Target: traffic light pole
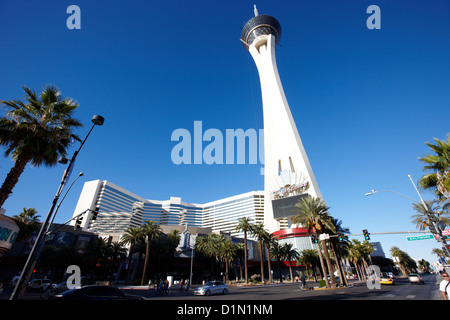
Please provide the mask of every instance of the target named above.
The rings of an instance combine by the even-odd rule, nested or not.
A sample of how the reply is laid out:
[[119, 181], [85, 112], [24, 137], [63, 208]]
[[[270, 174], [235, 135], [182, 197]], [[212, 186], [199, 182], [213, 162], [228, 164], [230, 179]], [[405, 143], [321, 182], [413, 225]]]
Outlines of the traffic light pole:
[[53, 233], [59, 229], [63, 226], [68, 224], [69, 223], [73, 220], [77, 219], [85, 214], [86, 212], [91, 211], [93, 211], [90, 209], [88, 209], [75, 216], [63, 223], [59, 226], [56, 228], [52, 230], [48, 230], [45, 236], [47, 236]]
[[440, 241], [443, 245], [443, 249], [447, 256], [450, 258], [450, 252], [449, 247], [448, 247], [444, 236], [443, 236], [441, 228], [440, 228], [438, 223], [436, 223], [437, 219], [432, 211], [430, 210], [420, 194], [410, 175], [408, 175], [408, 176], [416, 191], [419, 196], [419, 197], [427, 215], [432, 224], [433, 228], [429, 228], [432, 234], [436, 236], [437, 236], [439, 242]]

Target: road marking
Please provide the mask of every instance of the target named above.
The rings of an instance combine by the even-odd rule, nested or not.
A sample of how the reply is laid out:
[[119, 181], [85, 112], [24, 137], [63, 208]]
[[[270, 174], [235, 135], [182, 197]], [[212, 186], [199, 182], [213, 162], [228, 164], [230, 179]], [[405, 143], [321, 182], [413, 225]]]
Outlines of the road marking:
[[408, 295], [404, 298], [409, 299], [413, 299], [417, 296], [415, 295]]

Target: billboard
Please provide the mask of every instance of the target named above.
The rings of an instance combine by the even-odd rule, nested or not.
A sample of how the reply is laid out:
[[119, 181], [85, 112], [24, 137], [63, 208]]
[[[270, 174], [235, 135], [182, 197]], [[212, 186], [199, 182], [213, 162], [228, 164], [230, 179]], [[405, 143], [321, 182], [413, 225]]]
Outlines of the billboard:
[[296, 215], [295, 209], [297, 209], [293, 206], [300, 201], [302, 199], [309, 196], [306, 192], [304, 194], [287, 197], [278, 199], [272, 200], [272, 205], [274, 218], [277, 219], [285, 218]]

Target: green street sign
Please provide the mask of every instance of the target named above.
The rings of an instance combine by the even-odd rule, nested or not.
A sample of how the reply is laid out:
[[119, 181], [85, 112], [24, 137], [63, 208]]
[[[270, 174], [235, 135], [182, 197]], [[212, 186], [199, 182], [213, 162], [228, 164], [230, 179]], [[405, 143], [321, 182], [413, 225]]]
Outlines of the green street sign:
[[423, 240], [428, 239], [434, 239], [434, 236], [431, 234], [426, 234], [428, 235], [412, 236], [408, 236], [407, 239], [409, 241]]

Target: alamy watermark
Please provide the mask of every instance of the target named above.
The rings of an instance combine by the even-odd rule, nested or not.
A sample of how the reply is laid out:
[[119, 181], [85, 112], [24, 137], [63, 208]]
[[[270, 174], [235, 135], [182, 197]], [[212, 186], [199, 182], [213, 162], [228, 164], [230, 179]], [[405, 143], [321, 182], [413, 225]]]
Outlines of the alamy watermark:
[[171, 159], [174, 164], [179, 165], [184, 164], [188, 165], [193, 164], [205, 164], [209, 165], [218, 164], [264, 164], [264, 129], [257, 130], [252, 128], [246, 130], [240, 129], [226, 129], [224, 134], [220, 129], [210, 128], [204, 131], [202, 121], [194, 121], [192, 135], [190, 130], [179, 128], [173, 131], [171, 137], [171, 141], [179, 142], [172, 148], [171, 155]]
[[379, 267], [375, 265], [370, 265], [366, 270], [368, 277], [366, 281], [367, 288], [372, 290], [373, 289], [381, 289], [381, 285], [380, 281], [381, 275], [381, 271]]

